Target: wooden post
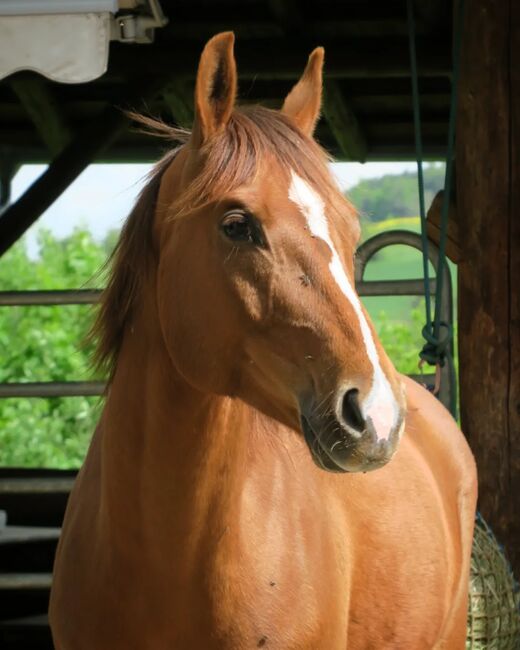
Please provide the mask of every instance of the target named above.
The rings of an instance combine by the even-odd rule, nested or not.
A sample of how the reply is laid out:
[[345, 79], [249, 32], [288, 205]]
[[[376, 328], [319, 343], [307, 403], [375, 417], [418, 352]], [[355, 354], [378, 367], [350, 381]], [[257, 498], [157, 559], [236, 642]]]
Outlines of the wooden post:
[[476, 457], [479, 471], [479, 508], [503, 544], [518, 576], [520, 572], [520, 168], [520, 8], [515, 0], [467, 0], [462, 51], [457, 143], [457, 197], [462, 261], [459, 265], [459, 336], [461, 423]]

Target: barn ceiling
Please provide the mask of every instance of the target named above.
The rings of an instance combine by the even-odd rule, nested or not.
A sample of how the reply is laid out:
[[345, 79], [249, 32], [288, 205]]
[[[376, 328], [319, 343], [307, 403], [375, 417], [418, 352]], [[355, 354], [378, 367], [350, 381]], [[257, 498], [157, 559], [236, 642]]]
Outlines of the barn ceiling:
[[[161, 6], [169, 21], [164, 28], [156, 30], [154, 44], [141, 45], [111, 42], [108, 71], [94, 82], [73, 85], [59, 84], [29, 72], [19, 72], [0, 82], [0, 157], [4, 167], [29, 162], [49, 162], [68, 146], [88, 145], [93, 136], [100, 142], [93, 154], [97, 161], [145, 161], [158, 159], [164, 144], [135, 131], [114, 116], [121, 106], [149, 112], [171, 122], [188, 126], [191, 120], [193, 87], [198, 58], [206, 40], [219, 31], [234, 30], [236, 37], [236, 55], [239, 73], [239, 98], [242, 103], [258, 102], [271, 107], [279, 107], [283, 98], [302, 71], [311, 48], [322, 44], [326, 51], [325, 102], [316, 137], [338, 160], [381, 160], [414, 158], [414, 147], [410, 73], [405, 0], [309, 1], [271, 0], [162, 0]], [[416, 2], [417, 38], [425, 156], [436, 159], [445, 153], [450, 88], [452, 9], [450, 0], [424, 0]]]

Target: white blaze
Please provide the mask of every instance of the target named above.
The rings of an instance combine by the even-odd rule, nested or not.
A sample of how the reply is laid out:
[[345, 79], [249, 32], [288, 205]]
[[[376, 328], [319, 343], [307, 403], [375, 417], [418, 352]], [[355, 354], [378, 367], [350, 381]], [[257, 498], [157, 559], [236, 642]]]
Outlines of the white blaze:
[[332, 255], [329, 268], [334, 279], [351, 304], [358, 319], [367, 355], [373, 367], [373, 377], [371, 389], [365, 401], [361, 406], [362, 413], [365, 418], [370, 417], [377, 433], [378, 438], [387, 439], [396, 423], [399, 409], [388, 380], [381, 367], [379, 357], [372, 333], [361, 306], [360, 301], [344, 269], [330, 235], [327, 219], [325, 213], [325, 204], [317, 192], [303, 179], [291, 170], [291, 183], [289, 191], [289, 199], [297, 205], [306, 219], [310, 232], [324, 241], [330, 249]]

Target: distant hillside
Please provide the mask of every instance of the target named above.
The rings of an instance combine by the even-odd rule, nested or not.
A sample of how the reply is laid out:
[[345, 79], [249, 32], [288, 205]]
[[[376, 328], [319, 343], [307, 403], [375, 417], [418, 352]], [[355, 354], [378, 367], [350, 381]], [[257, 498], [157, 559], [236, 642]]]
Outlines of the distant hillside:
[[[362, 181], [347, 192], [349, 198], [364, 218], [373, 221], [380, 221], [393, 217], [419, 216], [419, 207], [417, 177], [415, 172], [406, 172], [399, 175], [387, 175], [377, 178]], [[437, 164], [424, 167], [425, 201], [427, 210], [438, 190], [442, 189], [444, 182], [444, 165]]]

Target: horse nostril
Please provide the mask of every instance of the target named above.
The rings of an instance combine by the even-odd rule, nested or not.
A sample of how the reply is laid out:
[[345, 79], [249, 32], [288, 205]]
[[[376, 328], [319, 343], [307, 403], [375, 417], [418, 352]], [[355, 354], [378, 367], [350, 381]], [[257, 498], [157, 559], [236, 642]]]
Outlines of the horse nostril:
[[342, 409], [342, 416], [346, 424], [358, 432], [363, 432], [366, 427], [366, 423], [361, 412], [359, 404], [359, 393], [358, 389], [350, 389], [345, 394], [343, 398]]

